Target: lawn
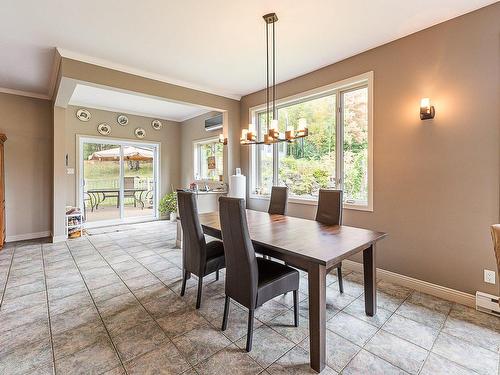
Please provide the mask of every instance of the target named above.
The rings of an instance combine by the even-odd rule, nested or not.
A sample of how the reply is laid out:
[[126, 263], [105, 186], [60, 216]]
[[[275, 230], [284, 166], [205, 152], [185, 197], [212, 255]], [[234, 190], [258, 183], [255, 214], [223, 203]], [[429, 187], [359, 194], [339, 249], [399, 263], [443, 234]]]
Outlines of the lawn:
[[[120, 188], [119, 178], [120, 174], [120, 163], [117, 161], [102, 161], [84, 160], [84, 168], [85, 190], [111, 188]], [[139, 188], [152, 189], [153, 179], [153, 163], [150, 161], [142, 161], [138, 162], [126, 162], [124, 174], [125, 177], [135, 177], [134, 184], [134, 188]], [[116, 198], [108, 198], [100, 205], [105, 206], [116, 206]], [[132, 204], [134, 199], [126, 197], [125, 204]]]

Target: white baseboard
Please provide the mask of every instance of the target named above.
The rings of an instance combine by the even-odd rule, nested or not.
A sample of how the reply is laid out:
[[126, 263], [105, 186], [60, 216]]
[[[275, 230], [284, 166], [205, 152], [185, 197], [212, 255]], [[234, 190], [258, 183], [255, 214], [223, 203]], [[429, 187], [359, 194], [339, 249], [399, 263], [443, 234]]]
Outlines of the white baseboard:
[[[389, 271], [377, 268], [377, 277], [380, 279], [413, 289], [425, 293], [444, 299], [471, 307], [475, 308], [475, 296], [470, 294], [428, 282], [403, 275]], [[342, 264], [345, 269], [363, 273], [363, 265], [360, 263], [348, 260], [344, 260]]]
[[52, 236], [52, 238], [51, 242], [54, 243], [63, 242], [67, 240], [67, 236], [65, 235], [61, 235], [59, 236]]
[[51, 233], [50, 231], [42, 231], [44, 232], [29, 233], [17, 235], [6, 236], [6, 242], [13, 242], [27, 240], [41, 238], [48, 237], [52, 234]]

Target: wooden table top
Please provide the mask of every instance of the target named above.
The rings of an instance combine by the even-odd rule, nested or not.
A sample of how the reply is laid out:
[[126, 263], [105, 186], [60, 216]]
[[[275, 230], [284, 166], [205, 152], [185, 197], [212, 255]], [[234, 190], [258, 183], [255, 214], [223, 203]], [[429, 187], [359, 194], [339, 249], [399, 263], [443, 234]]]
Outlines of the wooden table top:
[[[250, 237], [256, 244], [264, 244], [276, 251], [289, 255], [295, 256], [330, 267], [335, 265], [346, 258], [368, 247], [386, 236], [386, 233], [342, 225], [328, 226], [316, 221], [288, 216], [272, 214], [246, 209]], [[207, 232], [215, 234], [220, 238], [220, 221], [218, 212], [211, 212], [199, 214], [200, 223]]]

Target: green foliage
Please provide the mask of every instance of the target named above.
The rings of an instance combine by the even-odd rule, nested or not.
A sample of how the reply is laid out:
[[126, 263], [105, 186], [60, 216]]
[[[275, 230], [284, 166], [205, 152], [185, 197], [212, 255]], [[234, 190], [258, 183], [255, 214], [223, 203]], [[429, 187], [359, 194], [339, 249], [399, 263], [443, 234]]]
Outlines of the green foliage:
[[[284, 133], [287, 128], [296, 126], [300, 118], [305, 118], [308, 124], [309, 136], [294, 143], [278, 145], [279, 155], [279, 166], [278, 175], [280, 184], [288, 186], [292, 195], [315, 196], [320, 188], [334, 188], [336, 175], [336, 118], [337, 98], [333, 95], [329, 95], [278, 109], [278, 118], [280, 132]], [[367, 176], [368, 144], [367, 113], [367, 89], [347, 91], [343, 96], [343, 142], [342, 146], [344, 158], [344, 190], [346, 199], [367, 200]], [[259, 183], [267, 192], [272, 183], [272, 160], [261, 158], [261, 174]], [[259, 119], [261, 126], [261, 136], [267, 131], [265, 114], [259, 114]]]
[[[84, 175], [85, 179], [111, 179], [116, 178], [117, 180], [120, 173], [120, 165], [118, 161], [92, 161], [84, 160]], [[140, 161], [140, 168], [135, 169], [135, 164], [132, 169], [128, 163], [129, 168], [125, 168], [124, 173], [126, 177], [130, 176], [139, 177], [153, 177], [153, 166], [152, 162]]]
[[91, 143], [84, 143], [83, 146], [83, 154], [84, 160], [88, 160], [88, 157], [94, 152], [107, 150], [119, 147], [118, 145], [107, 144]]
[[172, 213], [176, 213], [177, 211], [177, 196], [176, 192], [172, 192], [167, 194], [163, 197], [161, 199], [159, 202], [159, 212], [162, 214]]
[[[85, 188], [88, 190], [94, 189], [115, 188], [119, 188], [120, 186], [119, 178], [120, 174], [120, 166], [119, 161], [100, 161], [84, 160], [84, 168]], [[145, 187], [147, 180], [153, 180], [153, 165], [151, 161], [140, 161], [140, 168], [136, 170], [133, 170], [129, 168], [124, 168], [124, 177], [137, 177], [136, 182], [135, 180], [136, 187]], [[116, 206], [116, 198], [109, 197], [104, 201], [100, 203], [100, 206]], [[125, 198], [127, 205], [134, 201], [132, 198]], [[85, 147], [90, 144], [84, 144]]]

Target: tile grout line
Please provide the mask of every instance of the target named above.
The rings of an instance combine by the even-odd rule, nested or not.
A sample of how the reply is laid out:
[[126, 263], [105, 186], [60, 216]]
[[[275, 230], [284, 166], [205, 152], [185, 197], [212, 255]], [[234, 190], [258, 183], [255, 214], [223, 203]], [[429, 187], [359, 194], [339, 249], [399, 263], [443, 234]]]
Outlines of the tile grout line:
[[[381, 331], [383, 327], [392, 316], [396, 314], [397, 308], [387, 319], [380, 327], [373, 326], [377, 328], [377, 330], [366, 342], [366, 343], [362, 345], [360, 350], [355, 354], [341, 370], [340, 373], [344, 370], [361, 351], [364, 350], [375, 356], [375, 357], [380, 359], [405, 372], [407, 371], [389, 361], [386, 360], [380, 357], [376, 354], [365, 348], [368, 343], [377, 333]], [[364, 293], [344, 307], [341, 311], [365, 323], [370, 324], [344, 311], [344, 309], [362, 297], [362, 295], [364, 299]], [[398, 306], [398, 308], [410, 297], [414, 290], [412, 288], [410, 292]], [[357, 344], [346, 338], [342, 336], [346, 340], [356, 345]], [[405, 341], [410, 342], [395, 335], [393, 335]]]
[[[387, 325], [388, 322], [394, 315], [399, 316], [403, 316], [399, 314], [397, 308], [396, 310], [392, 312], [386, 321], [382, 324], [380, 328], [377, 327], [377, 329], [375, 333], [367, 340], [370, 341], [372, 337], [382, 330], [385, 332], [389, 332], [384, 330], [385, 325]], [[45, 265], [49, 263], [45, 263], [46, 259], [50, 261], [48, 249], [44, 249], [42, 252], [42, 260], [44, 267], [44, 278], [46, 290], [47, 293], [47, 287], [48, 287], [46, 274], [45, 271]], [[448, 312], [444, 320], [438, 328], [437, 331], [437, 335], [436, 337], [440, 335], [440, 334], [444, 334], [443, 330], [446, 323], [446, 322], [450, 316], [453, 309], [453, 306]], [[426, 363], [428, 362], [432, 348], [435, 346], [436, 340], [434, 340], [431, 349], [428, 350], [424, 348], [422, 348], [428, 352], [428, 353], [424, 361], [423, 362], [422, 368], [419, 369], [419, 373], [421, 373]], [[145, 268], [157, 278], [155, 274], [149, 269], [147, 265], [142, 264], [142, 259], [146, 259], [146, 257], [136, 258], [132, 256], [133, 259], [138, 262], [141, 266]], [[14, 269], [13, 260], [19, 252], [19, 251], [15, 254], [14, 255], [14, 250], [11, 256], [11, 262], [9, 266], [9, 271], [10, 271], [12, 267], [12, 272], [11, 277], [14, 275]], [[265, 369], [267, 369], [288, 353], [288, 352], [292, 350], [296, 347], [300, 345], [298, 344], [294, 344], [294, 346], [283, 354], [283, 355], [269, 365], [269, 366], [265, 367]], [[155, 251], [162, 251], [160, 250], [162, 249], [158, 248], [156, 249], [151, 249], [151, 250], [162, 258], [170, 262], [167, 257], [169, 255], [165, 252], [165, 256], [163, 256], [159, 253]], [[411, 291], [408, 296], [405, 297], [399, 305], [398, 308], [406, 301], [411, 297], [410, 296], [416, 291], [410, 289]], [[351, 305], [354, 301], [358, 299], [363, 296], [359, 296], [356, 298], [347, 305], [342, 309], [337, 311], [337, 316], [338, 312], [343, 311], [344, 313], [344, 309]], [[206, 361], [210, 360], [211, 357], [216, 355], [216, 354], [220, 352], [218, 351], [211, 356], [199, 362], [196, 366], [200, 365]], [[352, 359], [344, 366], [342, 371], [346, 370], [345, 369], [353, 360], [360, 352], [358, 351]], [[73, 262], [76, 263], [76, 258], [75, 258], [77, 254], [78, 247], [75, 247], [75, 257], [72, 258]], [[263, 321], [263, 326], [266, 327], [273, 329], [273, 328], [269, 326], [270, 322], [264, 323]], [[188, 364], [192, 371], [197, 372], [195, 368], [187, 361]], [[203, 317], [208, 321], [209, 325], [215, 325], [210, 321], [204, 315]], [[349, 315], [361, 321], [366, 322], [361, 319], [357, 317], [350, 314]], [[457, 364], [461, 368], [467, 369], [464, 365]], [[121, 246], [117, 247], [122, 251], [126, 252]], [[417, 321], [410, 318], [404, 317], [405, 318], [415, 322]], [[45, 252], [46, 250], [47, 254], [47, 259], [44, 258]], [[396, 335], [394, 336], [396, 336], [404, 341], [408, 341]], [[130, 290], [131, 289], [127, 287], [128, 290], [132, 292], [135, 297], [135, 293]], [[436, 353], [437, 356], [443, 358], [447, 358], [437, 354]], [[190, 371], [189, 369], [185, 371], [184, 370], [183, 374]], [[3, 293], [6, 293], [6, 288], [5, 286]], [[165, 287], [173, 291], [169, 286]], [[367, 350], [363, 348], [366, 344], [362, 346], [362, 350]], [[380, 358], [374, 354], [370, 352], [370, 353], [378, 358]], [[97, 251], [101, 256], [102, 258], [102, 253], [101, 255], [98, 249]], [[164, 282], [160, 280], [161, 284], [165, 284]], [[88, 289], [92, 297], [92, 291], [91, 293], [87, 286], [87, 288]], [[139, 358], [143, 355], [140, 355], [135, 358]], [[284, 312], [280, 314], [286, 314], [286, 312]], [[141, 261], [136, 260], [141, 258]], [[457, 363], [452, 361], [455, 365]], [[113, 268], [113, 272], [116, 273], [116, 270], [115, 272]], [[148, 353], [151, 353], [149, 352], [145, 353], [144, 354], [144, 355]], [[381, 360], [385, 361], [382, 357]], [[137, 252], [138, 255], [141, 252]], [[150, 256], [154, 256], [152, 253]], [[177, 293], [173, 292], [177, 295], [179, 295]], [[422, 324], [424, 323], [417, 322], [418, 323]], [[345, 339], [351, 342], [353, 342], [347, 339]], [[398, 368], [398, 365], [394, 367]], [[264, 369], [260, 372], [265, 371]], [[106, 263], [109, 265], [108, 261]], [[419, 346], [421, 345], [413, 344]], [[179, 268], [177, 265], [175, 266]], [[275, 319], [276, 317], [272, 318]], [[276, 333], [280, 334], [279, 332]], [[389, 363], [391, 362], [386, 361]], [[234, 343], [234, 341], [231, 342]], [[21, 249], [16, 249], [19, 250]], [[113, 267], [112, 265], [111, 268]], [[7, 286], [7, 281], [6, 284]], [[49, 316], [50, 318], [50, 313]], [[260, 368], [260, 363], [259, 366]]]
[[[221, 351], [234, 344], [236, 346], [235, 342], [226, 336], [222, 335], [231, 343], [223, 348], [215, 352], [208, 357], [193, 365], [186, 359], [186, 361], [192, 368], [197, 374], [198, 372], [195, 367], [207, 361]], [[180, 297], [171, 287], [167, 285], [157, 276], [151, 271], [150, 271], [148, 267], [143, 265], [135, 256], [124, 250], [128, 254], [151, 274], [170, 290], [179, 298]], [[217, 326], [207, 319], [204, 315], [199, 313], [200, 316], [207, 322], [209, 326], [218, 331], [219, 331]], [[150, 249], [152, 251], [157, 255], [161, 257], [167, 261], [173, 264], [173, 263], [166, 258], [159, 254], [154, 250]], [[182, 356], [182, 354], [171, 338], [167, 336]], [[181, 334], [175, 337], [180, 337], [188, 333], [193, 330], [191, 330]], [[254, 361], [262, 368], [253, 358], [250, 358]], [[193, 307], [190, 307], [186, 304], [191, 311]], [[183, 272], [181, 268], [174, 264], [178, 268]], [[186, 284], [186, 291], [189, 289]], [[163, 329], [160, 325], [160, 327], [163, 332]], [[156, 323], [156, 318], [153, 318], [155, 321]], [[194, 289], [194, 286], [190, 287]], [[240, 308], [237, 305], [236, 308]], [[169, 315], [167, 314], [165, 317]], [[135, 294], [131, 291], [135, 295]]]
[[15, 252], [17, 248], [17, 246], [14, 246], [14, 248], [12, 252], [11, 259], [9, 265], [9, 270], [8, 268], [7, 276], [5, 281], [5, 285], [4, 285], [0, 302], [0, 310], [3, 305], [6, 291], [11, 271]]
[[[75, 264], [85, 286], [86, 287], [90, 297], [100, 319], [112, 345], [116, 355], [120, 363], [126, 374], [128, 374], [128, 373], [119, 355], [116, 347], [112, 339], [109, 331], [101, 315], [90, 290], [85, 279], [82, 274], [80, 268], [77, 263], [74, 257], [71, 249], [66, 242], [66, 245], [73, 261]], [[86, 241], [90, 242], [89, 240]], [[114, 369], [109, 369], [112, 370]], [[105, 370], [108, 371], [110, 370]]]
[[[428, 354], [421, 368], [418, 373], [419, 375], [429, 358], [432, 350], [434, 347], [435, 343], [437, 340], [443, 329], [446, 322], [451, 312], [451, 310], [453, 306], [453, 303], [450, 308], [450, 309], [446, 315], [446, 317], [443, 322], [439, 328], [438, 333], [435, 339], [434, 340], [432, 345], [428, 352]], [[451, 361], [454, 363], [457, 363], [453, 361]]]
[[[361, 346], [342, 336], [326, 328], [326, 329], [348, 341], [356, 346], [360, 348], [352, 358], [344, 365], [340, 371], [340, 374], [348, 365], [364, 348], [365, 344]], [[306, 350], [299, 344], [310, 337], [309, 333], [300, 343], [296, 344], [293, 342], [295, 345], [276, 360], [264, 369], [266, 370], [278, 361], [288, 353], [292, 350], [297, 347], [308, 352], [309, 354], [309, 350]], [[352, 303], [363, 296], [359, 294], [359, 296], [355, 298], [343, 308], [338, 310], [327, 322], [332, 319], [336, 316]], [[377, 331], [369, 338], [371, 339], [381, 328], [376, 327]], [[363, 323], [370, 324], [365, 322], [358, 318], [348, 314], [354, 318], [363, 322]], [[268, 323], [263, 323], [274, 331], [281, 335], [280, 333], [276, 331], [271, 327], [266, 324]], [[325, 366], [334, 369], [326, 363], [325, 362]], [[332, 285], [337, 281], [333, 281], [330, 285]], [[273, 321], [276, 317], [272, 319]], [[368, 339], [367, 343], [370, 340]], [[408, 298], [408, 296], [404, 299]], [[402, 303], [405, 301], [401, 302]]]
[[[235, 345], [237, 348], [236, 341], [241, 340], [241, 337], [234, 341], [227, 337], [228, 336], [222, 335], [231, 343], [223, 348], [213, 353], [208, 357], [200, 361], [193, 366], [186, 358], [186, 362], [190, 365], [195, 372], [198, 373], [195, 368], [195, 367], [207, 361], [221, 351], [227, 348], [232, 345]], [[178, 297], [180, 296], [171, 288], [167, 285], [158, 277], [138, 260], [135, 256], [131, 254], [126, 250], [122, 249], [124, 251], [129, 255], [142, 266], [152, 275], [160, 281], [166, 287], [170, 290]], [[152, 318], [160, 327], [167, 337], [178, 351], [184, 357], [183, 353], [181, 352], [170, 337], [166, 333], [161, 326], [157, 322], [155, 318], [150, 314]], [[219, 328], [214, 324], [207, 319], [203, 314], [199, 314], [208, 324], [212, 328], [219, 332]], [[149, 315], [149, 312], [142, 304], [135, 295], [133, 291], [129, 288], [125, 281], [117, 274], [118, 276], [131, 292], [147, 312]], [[256, 360], [249, 356], [250, 359], [255, 362], [258, 366], [262, 368], [261, 372], [265, 371], [265, 368], [259, 364]], [[149, 249], [157, 255], [161, 257], [167, 261], [173, 264], [173, 263], [153, 250]], [[177, 337], [180, 337], [190, 332], [191, 330], [178, 335]], [[104, 260], [113, 268], [111, 264], [108, 263], [106, 259]], [[145, 353], [137, 357], [140, 357], [147, 353]], [[96, 250], [100, 253], [100, 252], [96, 247]], [[264, 325], [266, 323], [260, 322]], [[240, 308], [237, 305], [236, 308]], [[100, 255], [104, 258], [101, 253]], [[178, 266], [174, 264], [176, 267]]]
[[45, 263], [44, 248], [42, 243], [41, 246], [42, 264], [43, 268], [44, 280], [46, 296], [47, 306], [47, 310], [49, 329], [51, 347], [53, 366], [53, 373], [56, 374], [56, 370], [55, 355], [53, 337], [51, 320], [51, 316], [49, 306], [49, 298], [47, 280], [45, 269]]
[[[162, 331], [165, 335], [166, 339], [174, 346], [181, 356], [190, 367], [194, 370], [194, 367], [187, 359], [184, 355], [179, 349], [157, 321], [152, 315], [144, 306], [134, 293], [122, 278], [115, 270], [105, 257], [101, 253], [97, 247], [89, 240], [92, 246], [104, 260], [113, 271], [124, 284], [137, 301], [155, 323]], [[140, 354], [132, 359], [139, 358], [158, 348], [155, 348], [147, 352]], [[178, 295], [166, 285], [158, 278], [154, 275], [161, 283], [176, 295]], [[125, 250], [121, 249], [124, 251], [137, 261], [136, 258], [131, 255]], [[127, 374], [129, 373], [122, 362], [123, 367], [124, 367]], [[117, 351], [117, 356], [121, 359]], [[110, 335], [111, 342], [113, 340]], [[203, 316], [202, 317], [210, 324]], [[100, 316], [98, 308], [96, 307]]]

